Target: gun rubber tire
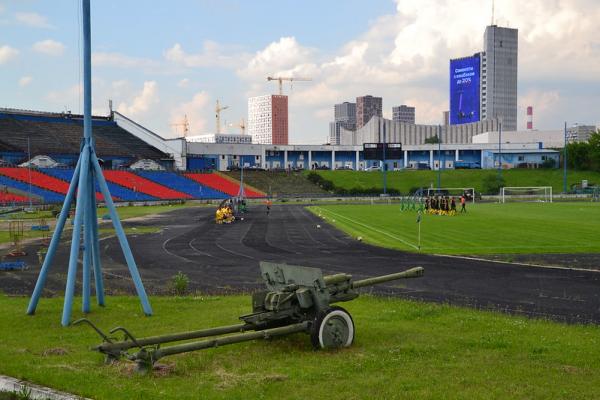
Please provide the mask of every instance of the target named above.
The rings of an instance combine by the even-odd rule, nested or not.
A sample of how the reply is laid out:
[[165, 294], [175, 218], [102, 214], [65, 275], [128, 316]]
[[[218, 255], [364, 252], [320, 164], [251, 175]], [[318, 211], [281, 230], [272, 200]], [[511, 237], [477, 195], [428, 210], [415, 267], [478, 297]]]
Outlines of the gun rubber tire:
[[351, 346], [354, 340], [355, 328], [353, 320], [350, 314], [342, 307], [334, 306], [318, 314], [314, 321], [311, 331], [311, 340], [312, 344], [315, 349], [332, 349]]

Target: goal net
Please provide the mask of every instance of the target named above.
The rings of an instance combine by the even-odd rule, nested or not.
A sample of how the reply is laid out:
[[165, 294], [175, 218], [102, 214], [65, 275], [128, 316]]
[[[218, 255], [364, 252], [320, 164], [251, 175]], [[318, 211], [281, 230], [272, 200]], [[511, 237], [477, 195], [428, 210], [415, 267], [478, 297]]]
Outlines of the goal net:
[[512, 202], [552, 202], [553, 195], [552, 194], [552, 187], [546, 186], [542, 187], [503, 187], [501, 190], [501, 203]]
[[425, 190], [425, 195], [429, 197], [436, 196], [443, 196], [454, 197], [459, 198], [464, 195], [466, 197], [466, 201], [471, 202], [475, 202], [476, 193], [474, 188], [429, 188]]

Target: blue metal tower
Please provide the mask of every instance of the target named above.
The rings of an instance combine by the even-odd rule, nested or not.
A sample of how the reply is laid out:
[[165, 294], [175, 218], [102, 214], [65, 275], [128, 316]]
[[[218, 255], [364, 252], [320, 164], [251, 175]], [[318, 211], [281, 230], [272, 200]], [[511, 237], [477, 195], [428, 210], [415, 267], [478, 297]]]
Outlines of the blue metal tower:
[[76, 195], [76, 208], [62, 318], [62, 326], [70, 325], [73, 299], [74, 295], [82, 232], [83, 232], [82, 312], [86, 313], [90, 311], [91, 275], [93, 270], [97, 303], [101, 306], [105, 305], [104, 292], [100, 258], [95, 189], [94, 182], [98, 182], [100, 189], [109, 212], [128, 267], [145, 314], [152, 315], [152, 310], [134, 259], [94, 149], [94, 141], [92, 136], [91, 99], [91, 53], [90, 0], [82, 0], [83, 22], [83, 61], [84, 83], [84, 133], [80, 156], [53, 235], [26, 313], [34, 314], [63, 231], [74, 196]]

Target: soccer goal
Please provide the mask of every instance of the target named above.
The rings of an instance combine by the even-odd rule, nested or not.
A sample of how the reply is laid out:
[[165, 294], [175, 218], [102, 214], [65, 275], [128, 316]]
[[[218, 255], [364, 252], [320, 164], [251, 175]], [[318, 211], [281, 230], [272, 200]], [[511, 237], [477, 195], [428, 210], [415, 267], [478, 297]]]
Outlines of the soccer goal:
[[503, 187], [501, 190], [501, 203], [512, 202], [552, 202], [553, 196], [552, 187], [548, 186], [541, 187]]
[[474, 188], [428, 188], [425, 193], [427, 197], [436, 196], [442, 196], [459, 197], [465, 195], [467, 201], [474, 203], [476, 195]]

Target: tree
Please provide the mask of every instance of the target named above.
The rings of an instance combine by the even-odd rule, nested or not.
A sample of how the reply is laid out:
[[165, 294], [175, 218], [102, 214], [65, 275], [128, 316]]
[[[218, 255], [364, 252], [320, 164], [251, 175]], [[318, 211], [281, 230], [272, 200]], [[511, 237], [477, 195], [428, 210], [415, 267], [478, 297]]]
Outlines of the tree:
[[436, 135], [425, 139], [424, 143], [427, 144], [436, 144], [440, 143], [440, 140], [438, 136]]

